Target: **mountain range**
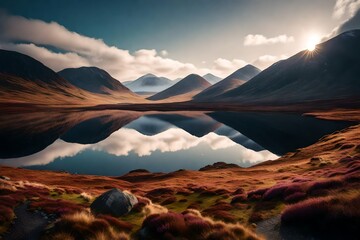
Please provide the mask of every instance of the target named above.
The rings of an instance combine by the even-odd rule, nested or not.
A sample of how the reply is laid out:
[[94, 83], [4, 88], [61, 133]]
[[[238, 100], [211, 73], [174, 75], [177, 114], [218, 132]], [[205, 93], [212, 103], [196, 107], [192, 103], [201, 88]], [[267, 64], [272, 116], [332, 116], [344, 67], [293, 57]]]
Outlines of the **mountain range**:
[[[204, 102], [224, 102], [234, 104], [283, 105], [314, 102], [320, 101], [325, 102], [339, 101], [347, 103], [359, 102], [360, 83], [359, 79], [360, 73], [360, 30], [350, 30], [318, 45], [314, 51], [304, 50], [285, 60], [279, 61], [261, 72], [258, 68], [248, 65], [236, 71], [221, 81], [215, 75], [207, 74], [202, 77], [195, 74], [191, 74], [177, 82], [150, 74], [146, 75], [124, 85], [104, 70], [94, 67], [85, 67], [65, 69], [57, 73], [35, 59], [23, 54], [12, 51], [0, 50], [0, 102], [7, 103], [17, 103], [90, 105], [124, 103], [146, 103], [150, 101], [175, 102], [192, 101], [197, 103]], [[155, 94], [146, 99], [132, 92], [140, 91]]]
[[177, 83], [161, 92], [158, 93], [148, 98], [150, 100], [162, 100], [166, 99], [167, 100], [184, 101], [189, 100], [195, 95], [201, 91], [212, 85], [202, 77], [196, 74], [191, 74], [181, 80]]
[[116, 103], [126, 101], [138, 102], [144, 100], [125, 87], [117, 80], [113, 78], [104, 70], [94, 67], [84, 67], [73, 69], [65, 69], [58, 74], [37, 60], [28, 56], [14, 51], [0, 50], [0, 101], [8, 103], [23, 103], [52, 104], [91, 105], [105, 103]]
[[108, 73], [104, 70], [96, 67], [82, 67], [78, 68], [68, 68], [58, 72], [59, 75], [68, 81], [73, 85], [84, 90], [94, 93], [103, 94], [110, 94], [115, 92], [126, 93], [130, 93], [129, 89], [122, 85], [119, 81], [115, 79]]
[[158, 77], [152, 74], [147, 74], [133, 81], [129, 81], [124, 83], [124, 85], [130, 89], [132, 91], [136, 93], [156, 93], [164, 90], [176, 83], [176, 82], [164, 77]]
[[247, 65], [242, 68], [239, 69], [224, 79], [209, 87], [193, 97], [195, 101], [205, 101], [210, 100], [217, 96], [222, 94], [235, 88], [243, 84], [258, 74], [261, 70], [252, 65]]
[[210, 83], [212, 84], [212, 85], [217, 83], [223, 79], [210, 73], [207, 74], [203, 75], [202, 77]]
[[263, 71], [246, 83], [234, 89], [217, 96], [213, 101], [226, 101], [246, 103], [286, 104], [291, 103], [300, 103], [312, 101], [325, 100], [343, 100], [359, 99], [360, 85], [360, 30], [352, 30], [339, 35], [336, 37], [317, 45], [314, 51], [304, 50], [287, 59], [276, 63]]

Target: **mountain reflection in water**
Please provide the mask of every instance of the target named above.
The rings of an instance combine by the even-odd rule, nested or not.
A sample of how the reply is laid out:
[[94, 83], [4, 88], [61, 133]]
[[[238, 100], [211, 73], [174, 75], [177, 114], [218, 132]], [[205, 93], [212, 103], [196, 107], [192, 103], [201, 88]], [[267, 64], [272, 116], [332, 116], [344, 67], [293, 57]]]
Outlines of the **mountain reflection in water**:
[[276, 159], [280, 155], [314, 143], [323, 136], [351, 125], [349, 122], [327, 121], [294, 114], [276, 113], [204, 112], [174, 112], [160, 113], [149, 112], [145, 113], [126, 111], [107, 110], [107, 111], [36, 112], [29, 114], [12, 114], [0, 117], [0, 138], [1, 142], [0, 157], [0, 164], [12, 166], [36, 169], [61, 170], [77, 173], [107, 175], [120, 175], [132, 170], [140, 168], [155, 171], [167, 172], [182, 169], [197, 169], [209, 164], [221, 161], [247, 167], [263, 161]]

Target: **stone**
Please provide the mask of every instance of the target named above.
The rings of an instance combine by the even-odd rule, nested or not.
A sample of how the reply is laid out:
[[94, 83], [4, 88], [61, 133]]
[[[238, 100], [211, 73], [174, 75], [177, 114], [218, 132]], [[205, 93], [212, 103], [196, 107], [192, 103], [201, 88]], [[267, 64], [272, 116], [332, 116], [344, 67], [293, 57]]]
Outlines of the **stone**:
[[117, 217], [124, 215], [131, 211], [131, 210], [138, 202], [137, 197], [132, 194], [128, 192], [122, 191], [116, 188], [108, 191], [102, 194], [94, 200], [90, 207], [93, 214], [104, 214], [111, 215]]

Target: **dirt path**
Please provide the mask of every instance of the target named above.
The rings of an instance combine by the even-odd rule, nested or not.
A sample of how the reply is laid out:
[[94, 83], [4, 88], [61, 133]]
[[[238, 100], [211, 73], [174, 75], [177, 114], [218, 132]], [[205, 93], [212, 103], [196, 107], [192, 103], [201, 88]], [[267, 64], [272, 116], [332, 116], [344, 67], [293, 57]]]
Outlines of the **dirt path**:
[[39, 239], [41, 233], [46, 226], [48, 222], [41, 213], [34, 213], [27, 210], [29, 203], [27, 202], [15, 208], [15, 212], [16, 218], [13, 225], [8, 233], [4, 235], [4, 240], [35, 240]]
[[280, 227], [281, 216], [279, 215], [272, 218], [262, 221], [257, 224], [256, 233], [259, 235], [263, 236], [268, 240], [310, 240], [308, 239], [314, 240], [318, 238], [316, 238], [311, 237], [302, 235], [294, 229]]

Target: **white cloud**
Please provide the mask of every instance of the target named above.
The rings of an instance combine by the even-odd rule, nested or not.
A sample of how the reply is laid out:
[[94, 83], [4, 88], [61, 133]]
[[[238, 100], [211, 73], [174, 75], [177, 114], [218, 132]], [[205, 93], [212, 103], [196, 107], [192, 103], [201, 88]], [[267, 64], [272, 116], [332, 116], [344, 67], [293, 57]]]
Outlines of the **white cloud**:
[[[127, 156], [130, 152], [134, 152], [139, 156], [144, 156], [151, 155], [154, 151], [169, 152], [173, 152], [181, 150], [185, 150], [196, 146], [202, 143], [206, 143], [213, 150], [229, 148], [237, 144], [225, 136], [220, 136], [214, 133], [210, 133], [200, 138], [192, 135], [181, 129], [176, 128], [172, 128], [153, 136], [144, 135], [133, 129], [122, 128], [111, 135], [106, 139], [97, 143], [84, 145], [73, 143], [68, 143], [58, 139], [54, 143], [43, 150], [30, 156], [12, 159], [0, 159], [1, 164], [18, 167], [21, 166], [44, 165], [53, 162], [56, 158], [72, 157], [85, 150], [103, 151], [118, 156]], [[239, 149], [239, 158], [253, 163], [266, 160], [272, 160], [277, 158], [277, 156], [266, 150], [258, 152], [246, 148], [238, 144]]]
[[295, 41], [293, 36], [288, 36], [285, 34], [270, 38], [268, 38], [263, 35], [258, 34], [252, 35], [254, 34], [248, 34], [244, 39], [244, 46], [251, 46], [266, 45], [280, 43], [287, 43]]
[[237, 70], [237, 69], [242, 67], [246, 65], [248, 63], [245, 61], [240, 59], [226, 60], [228, 59], [219, 58], [214, 61], [214, 65], [213, 68], [219, 72], [229, 70]]
[[271, 55], [264, 55], [257, 58], [253, 63], [253, 64], [262, 69], [264, 69], [268, 67], [274, 63], [281, 60], [288, 58], [288, 56], [284, 55], [277, 56]]
[[[210, 72], [221, 77], [224, 77], [236, 70], [246, 62], [238, 59], [231, 60], [219, 59], [215, 60], [212, 68], [199, 68], [190, 63], [185, 63], [172, 59], [168, 58], [168, 53], [165, 49], [159, 52], [153, 49], [141, 49], [133, 53], [114, 46], [109, 46], [101, 39], [97, 39], [85, 36], [67, 29], [63, 26], [55, 22], [46, 22], [34, 19], [29, 19], [19, 16], [11, 16], [0, 12], [0, 47], [4, 49], [16, 51], [32, 56], [54, 70], [58, 71], [68, 67], [95, 66], [104, 69], [116, 78], [122, 81], [135, 79], [140, 76], [149, 73], [172, 78], [184, 77], [191, 73], [196, 73], [202, 75]], [[49, 48], [49, 46], [62, 51], [55, 52]]]
[[166, 50], [162, 50], [161, 53], [161, 55], [165, 57], [168, 56], [168, 52]]
[[348, 19], [354, 16], [357, 10], [360, 9], [360, 0], [337, 0], [335, 6], [334, 5], [333, 17], [337, 19]]
[[68, 143], [58, 139], [52, 144], [43, 150], [34, 154], [29, 156], [12, 159], [0, 159], [2, 164], [9, 166], [18, 167], [22, 166], [45, 165], [52, 162], [58, 158], [71, 157], [76, 155], [87, 148], [87, 145], [83, 145], [74, 143]]
[[340, 24], [334, 28], [333, 28], [331, 32], [326, 35], [322, 37], [321, 42], [328, 40], [332, 38], [345, 31], [351, 30], [354, 29], [358, 29], [360, 26], [360, 0], [337, 0], [334, 7], [333, 16], [334, 18], [342, 20]]

